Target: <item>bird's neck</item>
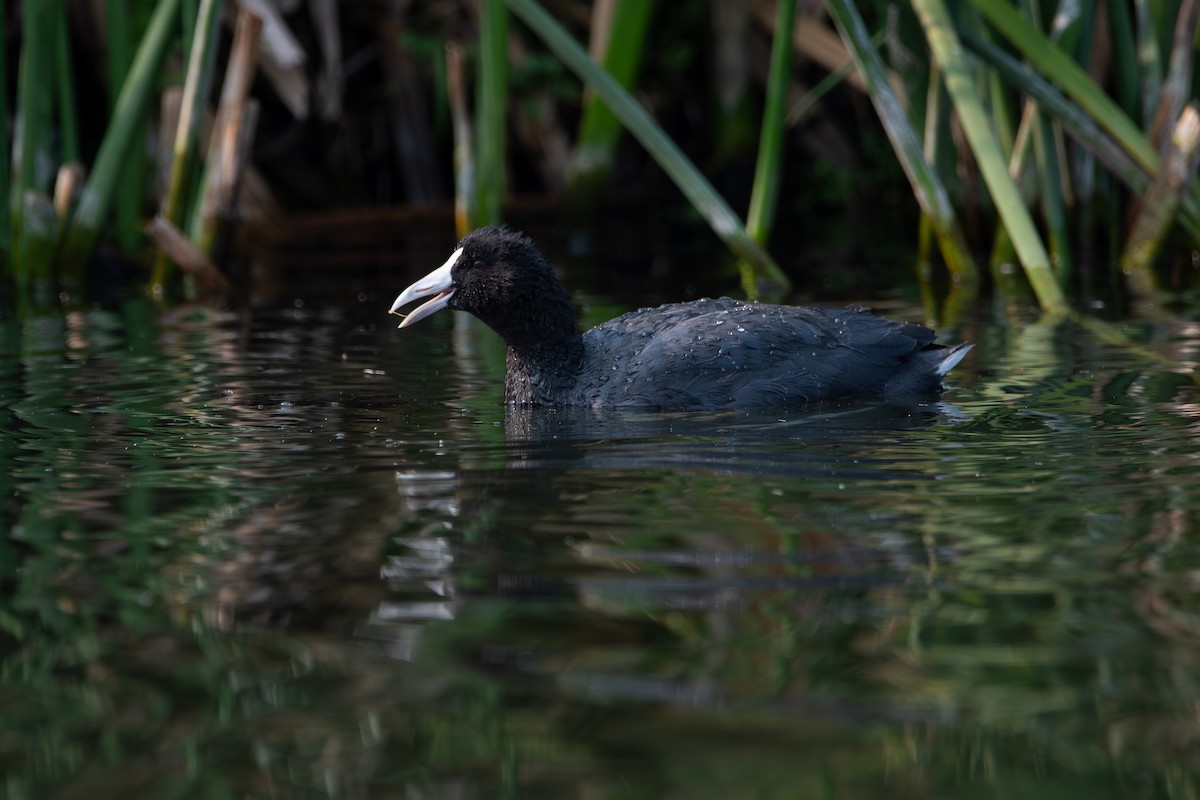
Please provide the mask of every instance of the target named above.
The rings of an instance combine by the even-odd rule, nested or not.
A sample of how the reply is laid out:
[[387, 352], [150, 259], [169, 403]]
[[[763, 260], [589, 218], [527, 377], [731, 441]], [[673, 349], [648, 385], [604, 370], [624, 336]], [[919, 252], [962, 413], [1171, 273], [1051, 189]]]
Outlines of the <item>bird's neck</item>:
[[512, 404], [563, 404], [578, 380], [584, 351], [583, 339], [576, 329], [576, 321], [570, 300], [563, 288], [552, 277], [528, 293], [535, 300], [519, 304], [520, 312], [510, 306], [506, 308], [475, 310], [477, 314], [504, 339], [508, 346], [506, 392], [506, 401]]
[[505, 401], [511, 404], [548, 405], [561, 404], [565, 402], [578, 380], [583, 356], [583, 339], [572, 329], [569, 338], [559, 337], [550, 341], [525, 342], [520, 345], [510, 342], [507, 355]]

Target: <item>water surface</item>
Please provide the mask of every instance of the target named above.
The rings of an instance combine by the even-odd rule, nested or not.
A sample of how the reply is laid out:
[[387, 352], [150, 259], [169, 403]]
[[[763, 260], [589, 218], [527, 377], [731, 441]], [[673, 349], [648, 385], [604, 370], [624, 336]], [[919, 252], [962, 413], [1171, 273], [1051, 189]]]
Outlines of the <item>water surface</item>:
[[1177, 318], [1123, 324], [1131, 348], [1074, 327], [989, 320], [969, 329], [977, 345], [942, 402], [700, 414], [506, 412], [501, 403], [502, 351], [492, 337], [445, 314], [398, 333], [382, 314], [391, 297], [366, 293], [341, 305], [313, 296], [236, 313], [184, 308], [162, 315], [141, 300], [107, 310], [4, 323], [0, 335], [0, 777], [0, 795], [11, 797], [666, 797], [1191, 796], [1199, 788], [1200, 626], [1196, 596], [1200, 407], [1192, 380], [1200, 339], [1196, 324]]

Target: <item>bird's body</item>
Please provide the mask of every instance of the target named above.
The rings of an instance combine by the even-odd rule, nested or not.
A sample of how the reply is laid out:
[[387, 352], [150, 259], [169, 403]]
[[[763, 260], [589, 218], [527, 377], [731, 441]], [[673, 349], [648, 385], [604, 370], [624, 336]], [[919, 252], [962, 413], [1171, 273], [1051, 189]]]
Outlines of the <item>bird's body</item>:
[[672, 410], [801, 405], [831, 399], [933, 395], [941, 391], [943, 378], [971, 346], [945, 347], [934, 343], [934, 332], [922, 326], [886, 320], [862, 309], [768, 305], [725, 298], [672, 304], [630, 312], [579, 335], [568, 297], [547, 262], [527, 238], [503, 228], [483, 228], [468, 235], [446, 264], [399, 295], [392, 312], [417, 298], [435, 296], [407, 317], [402, 327], [444, 307], [470, 311], [499, 333], [509, 346], [505, 397], [512, 404], [650, 408]]

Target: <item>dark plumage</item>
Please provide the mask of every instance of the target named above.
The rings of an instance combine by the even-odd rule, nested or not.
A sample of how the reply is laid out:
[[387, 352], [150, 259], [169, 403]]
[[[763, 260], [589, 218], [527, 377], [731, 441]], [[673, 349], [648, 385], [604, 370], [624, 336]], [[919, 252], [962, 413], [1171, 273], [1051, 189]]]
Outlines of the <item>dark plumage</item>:
[[942, 388], [942, 378], [970, 350], [970, 344], [946, 347], [934, 343], [935, 333], [924, 326], [889, 321], [862, 309], [780, 306], [724, 298], [672, 304], [630, 312], [579, 335], [570, 302], [549, 263], [528, 238], [505, 228], [488, 227], [467, 235], [445, 264], [398, 295], [391, 313], [420, 298], [433, 297], [406, 317], [401, 328], [444, 308], [469, 311], [494, 330], [508, 343], [506, 401], [517, 404], [550, 405], [627, 406], [673, 410], [800, 405], [821, 400], [870, 397], [904, 397], [937, 394]]

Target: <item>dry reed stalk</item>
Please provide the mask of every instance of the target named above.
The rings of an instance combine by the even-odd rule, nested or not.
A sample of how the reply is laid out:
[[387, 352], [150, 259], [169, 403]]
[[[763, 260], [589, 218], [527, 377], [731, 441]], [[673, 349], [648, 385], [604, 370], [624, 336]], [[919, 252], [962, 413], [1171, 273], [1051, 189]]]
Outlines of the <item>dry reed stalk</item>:
[[1184, 194], [1192, 186], [1200, 156], [1200, 115], [1194, 102], [1186, 106], [1177, 123], [1163, 159], [1162, 169], [1145, 196], [1121, 257], [1121, 267], [1128, 279], [1130, 290], [1140, 297], [1148, 298], [1157, 293], [1158, 287], [1153, 268], [1153, 263], [1172, 224], [1175, 220]]
[[229, 214], [233, 202], [238, 170], [238, 146], [245, 117], [248, 94], [254, 76], [262, 21], [257, 15], [243, 9], [239, 14], [216, 120], [208, 151], [206, 183], [199, 210], [198, 229], [192, 237], [202, 252], [212, 255], [218, 219]]

